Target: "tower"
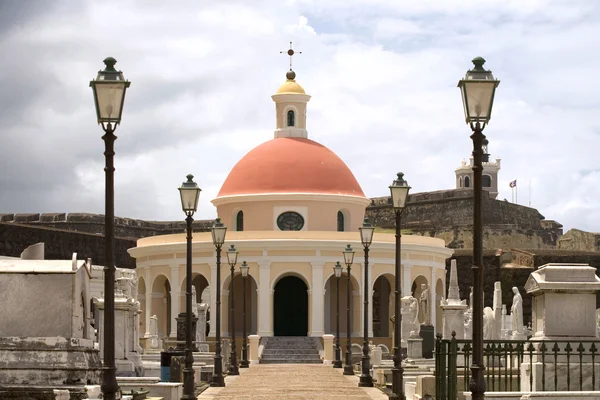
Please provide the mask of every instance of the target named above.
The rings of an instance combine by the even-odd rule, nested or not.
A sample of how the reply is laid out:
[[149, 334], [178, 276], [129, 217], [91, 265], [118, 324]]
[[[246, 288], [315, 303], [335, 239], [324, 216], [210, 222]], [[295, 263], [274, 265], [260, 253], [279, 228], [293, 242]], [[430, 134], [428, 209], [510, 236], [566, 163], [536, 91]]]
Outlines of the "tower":
[[[501, 158], [497, 158], [493, 161], [483, 161], [482, 188], [490, 193], [490, 198], [496, 199], [498, 194], [498, 173], [501, 168]], [[468, 163], [462, 159], [461, 166], [455, 169], [456, 181], [456, 189], [471, 188], [474, 186], [473, 179], [473, 172], [472, 170], [474, 162], [473, 157], [471, 156]], [[483, 146], [485, 156], [484, 159], [489, 159], [488, 148], [489, 142], [486, 139]]]
[[286, 74], [286, 80], [272, 96], [273, 101], [276, 103], [276, 127], [274, 137], [279, 138], [287, 137], [294, 138], [307, 138], [306, 121], [307, 103], [312, 96], [306, 94], [304, 90], [295, 80], [296, 75], [294, 71], [290, 69]]

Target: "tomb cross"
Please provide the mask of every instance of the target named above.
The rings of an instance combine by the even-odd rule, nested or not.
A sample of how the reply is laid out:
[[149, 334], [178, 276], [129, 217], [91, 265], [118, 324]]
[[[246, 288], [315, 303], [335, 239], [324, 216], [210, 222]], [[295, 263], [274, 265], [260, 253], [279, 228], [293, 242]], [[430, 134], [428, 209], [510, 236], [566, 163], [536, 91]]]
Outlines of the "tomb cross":
[[[295, 52], [292, 47], [292, 43], [290, 40], [290, 47], [287, 51], [286, 53], [289, 55], [290, 59], [290, 70], [292, 70], [292, 58], [294, 54], [302, 54], [302, 52]], [[283, 54], [284, 52], [285, 51], [280, 51], [280, 54]]]

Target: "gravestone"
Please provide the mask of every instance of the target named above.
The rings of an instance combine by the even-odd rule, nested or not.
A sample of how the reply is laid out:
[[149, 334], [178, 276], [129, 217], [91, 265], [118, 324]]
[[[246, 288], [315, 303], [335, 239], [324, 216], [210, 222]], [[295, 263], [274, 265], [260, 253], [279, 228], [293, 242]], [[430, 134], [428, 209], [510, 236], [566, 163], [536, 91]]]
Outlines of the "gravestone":
[[[185, 349], [186, 345], [185, 343], [186, 339], [186, 312], [182, 313], [179, 313], [178, 317], [176, 317], [177, 325], [177, 334], [176, 338], [177, 342], [176, 347], [177, 350], [181, 350]], [[194, 352], [198, 352], [197, 346], [195, 342], [196, 339], [197, 325], [198, 318], [192, 314], [192, 343]]]

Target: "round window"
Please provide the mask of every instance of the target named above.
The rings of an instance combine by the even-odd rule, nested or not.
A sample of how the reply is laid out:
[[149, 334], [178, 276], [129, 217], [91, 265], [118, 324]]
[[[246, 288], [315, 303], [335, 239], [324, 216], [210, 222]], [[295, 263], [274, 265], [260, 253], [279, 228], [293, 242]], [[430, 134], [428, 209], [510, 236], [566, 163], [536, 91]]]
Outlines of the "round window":
[[279, 215], [277, 219], [277, 225], [281, 231], [295, 230], [301, 230], [304, 225], [304, 219], [299, 213], [288, 211], [290, 212], [285, 212]]

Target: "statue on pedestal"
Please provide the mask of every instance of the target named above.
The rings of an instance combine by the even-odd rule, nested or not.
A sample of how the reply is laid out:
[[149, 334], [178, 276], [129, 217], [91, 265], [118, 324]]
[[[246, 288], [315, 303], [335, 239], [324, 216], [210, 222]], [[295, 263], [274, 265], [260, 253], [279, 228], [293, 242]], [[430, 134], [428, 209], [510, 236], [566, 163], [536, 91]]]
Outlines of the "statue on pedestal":
[[198, 317], [198, 311], [197, 294], [195, 286], [192, 286], [192, 297], [191, 301], [192, 305], [192, 314], [197, 317]]
[[522, 298], [517, 287], [513, 287], [512, 290], [514, 294], [511, 308], [512, 330], [512, 339], [525, 339], [523, 316], [523, 304]]
[[421, 284], [421, 291], [419, 308], [419, 312], [422, 317], [423, 321], [423, 325], [431, 325], [430, 312], [430, 292], [429, 288], [427, 284]]
[[418, 317], [419, 309], [419, 304], [417, 299], [411, 296], [406, 297], [402, 298], [402, 307], [401, 311], [402, 315], [401, 330], [403, 346], [404, 348], [406, 345], [406, 340], [410, 337], [419, 337], [420, 330], [420, 326]]
[[153, 349], [158, 349], [159, 347], [158, 332], [157, 315], [153, 315], [150, 319], [149, 327], [150, 339], [150, 348]]

